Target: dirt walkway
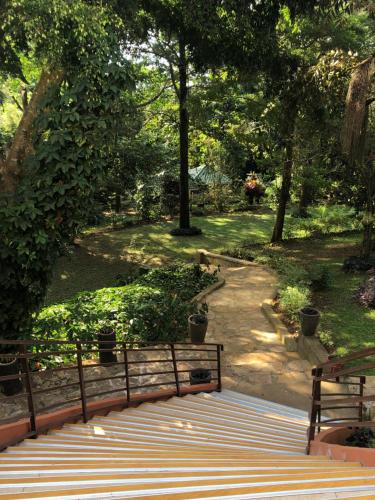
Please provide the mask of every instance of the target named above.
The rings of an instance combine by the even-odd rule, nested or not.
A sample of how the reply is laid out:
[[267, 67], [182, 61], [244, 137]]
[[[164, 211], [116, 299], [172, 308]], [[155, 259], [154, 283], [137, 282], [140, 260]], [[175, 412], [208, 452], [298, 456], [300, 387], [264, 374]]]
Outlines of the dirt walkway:
[[249, 267], [222, 267], [220, 275], [227, 281], [225, 285], [208, 297], [210, 322], [206, 341], [224, 343], [222, 374], [223, 387], [302, 409], [308, 410], [310, 405], [311, 383], [311, 366], [308, 361], [301, 359], [298, 353], [287, 352], [269, 323], [263, 315], [260, 306], [264, 300], [271, 297], [275, 287], [275, 277], [263, 267], [253, 266]]

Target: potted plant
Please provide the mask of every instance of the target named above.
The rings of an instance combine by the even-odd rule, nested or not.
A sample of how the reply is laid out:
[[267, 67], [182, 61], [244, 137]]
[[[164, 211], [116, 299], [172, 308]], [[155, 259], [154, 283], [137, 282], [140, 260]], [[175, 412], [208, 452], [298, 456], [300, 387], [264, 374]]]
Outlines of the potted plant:
[[333, 460], [356, 462], [360, 463], [364, 466], [375, 467], [375, 433], [373, 428], [365, 427], [343, 427], [330, 428], [319, 433], [310, 444], [310, 455], [315, 456], [326, 456]]
[[116, 346], [116, 334], [111, 327], [107, 326], [102, 326], [97, 334], [98, 341], [99, 355], [99, 359], [101, 364], [109, 363], [113, 363], [117, 362], [117, 357], [112, 351]]
[[201, 368], [190, 369], [189, 380], [190, 378], [190, 385], [194, 385], [201, 384], [210, 383], [211, 381], [211, 372], [209, 369]]
[[205, 336], [207, 331], [208, 323], [207, 313], [208, 311], [208, 306], [206, 302], [202, 304], [198, 304], [197, 311], [196, 313], [189, 316], [188, 321], [189, 331], [191, 342], [194, 344], [200, 344], [204, 343]]
[[[0, 376], [10, 376], [19, 374], [20, 370], [20, 365], [19, 361], [16, 357], [12, 357], [8, 354], [2, 354], [0, 357]], [[20, 378], [16, 379], [8, 380], [0, 382], [3, 392], [7, 396], [11, 396], [18, 393], [22, 391], [23, 387], [22, 380]]]
[[320, 312], [316, 309], [312, 307], [308, 306], [300, 309], [299, 314], [300, 318], [301, 328], [302, 335], [307, 336], [312, 336], [316, 333], [320, 320]]

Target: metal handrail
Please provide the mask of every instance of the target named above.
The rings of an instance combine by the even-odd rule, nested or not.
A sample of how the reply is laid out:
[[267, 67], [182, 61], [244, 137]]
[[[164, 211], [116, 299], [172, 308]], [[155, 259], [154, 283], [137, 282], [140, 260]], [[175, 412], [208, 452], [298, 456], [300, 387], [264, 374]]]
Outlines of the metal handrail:
[[[27, 413], [26, 417], [29, 421], [27, 433], [19, 437], [18, 441], [31, 436], [35, 437], [39, 434], [38, 423], [38, 417], [45, 414], [47, 410], [65, 407], [69, 403], [80, 402], [81, 410], [80, 415], [85, 423], [90, 417], [90, 410], [88, 404], [88, 398], [100, 396], [104, 399], [115, 392], [124, 394], [124, 408], [132, 403], [132, 390], [147, 389], [144, 395], [146, 401], [149, 388], [175, 386], [175, 395], [182, 396], [181, 386], [188, 381], [179, 376], [190, 371], [178, 366], [180, 362], [208, 362], [213, 366], [208, 368], [216, 374], [211, 380], [217, 381], [215, 388], [210, 390], [221, 390], [221, 372], [220, 355], [223, 350], [223, 345], [211, 343], [197, 345], [189, 342], [178, 342], [174, 343], [166, 342], [132, 342], [109, 340], [94, 340], [66, 341], [44, 340], [40, 341], [30, 340], [12, 340], [0, 339], [0, 346], [7, 345], [7, 352], [0, 353], [0, 358], [5, 357], [17, 359], [19, 363], [18, 374], [0, 376], [0, 383], [15, 380], [22, 381], [23, 392], [8, 396], [6, 402], [24, 397], [27, 402]], [[48, 372], [50, 374], [62, 370], [77, 370], [78, 380], [35, 390], [33, 380], [35, 374]], [[39, 410], [37, 407], [35, 397], [58, 389], [63, 394], [66, 387], [79, 386], [79, 397], [63, 399]], [[49, 367], [41, 371], [32, 371], [31, 361], [49, 362], [50, 357], [63, 354], [69, 355], [69, 363], [57, 366]], [[108, 381], [112, 379], [123, 379], [124, 383], [116, 389], [110, 388], [94, 393], [88, 392], [86, 384]], [[91, 359], [103, 352], [110, 352], [119, 354], [117, 361], [110, 362], [85, 364], [84, 358], [90, 356]], [[132, 353], [144, 353], [153, 351], [167, 353], [167, 359], [149, 359], [132, 361], [129, 357]], [[104, 367], [118, 366], [122, 372], [100, 374], [93, 377], [87, 378], [86, 369], [99, 366]], [[161, 380], [151, 384], [146, 380], [142, 381], [145, 375], [168, 375], [174, 379], [165, 381]], [[20, 416], [10, 419], [0, 420], [0, 424], [20, 420]], [[158, 363], [158, 368], [154, 371], [148, 368], [151, 363]], [[201, 358], [192, 353], [207, 353], [207, 357]], [[143, 374], [136, 368], [146, 366], [146, 370]], [[143, 399], [137, 394], [137, 405]], [[62, 350], [56, 350], [57, 345], [61, 345]], [[110, 345], [107, 349], [102, 346], [106, 343]], [[100, 348], [92, 349], [94, 345], [98, 346], [100, 342]], [[66, 351], [66, 345], [73, 347]], [[139, 373], [132, 373], [135, 367]], [[46, 350], [47, 346], [51, 346], [51, 350]], [[191, 357], [185, 356], [188, 351]], [[210, 358], [209, 353], [215, 354]], [[185, 387], [184, 392], [189, 392]]]
[[[366, 380], [365, 371], [370, 369], [375, 368], [375, 361], [367, 358], [375, 356], [375, 348], [368, 348], [340, 357], [332, 357], [325, 362], [320, 364], [312, 370], [312, 398], [310, 416], [310, 423], [308, 433], [308, 450], [317, 433], [323, 428], [338, 427], [344, 427], [349, 428], [353, 427], [374, 426], [375, 422], [368, 422], [364, 423], [364, 402], [375, 401], [375, 395], [364, 395]], [[322, 383], [336, 384], [347, 388], [332, 393], [322, 393]], [[337, 412], [333, 417], [329, 416], [322, 417], [323, 412], [333, 410]], [[357, 416], [347, 416], [347, 410], [356, 410]], [[350, 392], [348, 386], [353, 386], [357, 392]], [[363, 359], [363, 363], [355, 365], [353, 363]], [[345, 414], [340, 414], [343, 409]]]

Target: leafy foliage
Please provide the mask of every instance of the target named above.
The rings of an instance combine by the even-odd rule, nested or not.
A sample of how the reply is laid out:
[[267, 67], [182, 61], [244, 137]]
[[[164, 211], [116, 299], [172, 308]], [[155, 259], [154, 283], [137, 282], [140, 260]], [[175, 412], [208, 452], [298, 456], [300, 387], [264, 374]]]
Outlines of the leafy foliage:
[[311, 296], [308, 288], [300, 286], [294, 285], [296, 286], [287, 286], [279, 290], [279, 302], [281, 310], [286, 313], [289, 318], [293, 320], [297, 320], [299, 310], [309, 305], [310, 303]]
[[333, 279], [331, 269], [326, 265], [322, 265], [316, 264], [309, 267], [309, 272], [311, 284], [311, 289], [315, 292], [327, 290], [331, 287]]
[[364, 448], [375, 448], [375, 431], [371, 428], [361, 428], [355, 430], [350, 436], [345, 439], [345, 445], [348, 446]]
[[124, 59], [111, 23], [115, 27], [118, 23], [104, 8], [77, 2], [69, 6], [63, 2], [54, 2], [52, 12], [42, 10], [45, 4], [36, 2], [26, 2], [25, 8], [33, 10], [35, 16], [30, 18], [31, 27], [41, 36], [35, 49], [45, 56], [49, 55], [51, 64], [59, 64], [59, 69], [64, 75], [62, 84], [52, 86], [46, 94], [43, 105], [34, 124], [33, 153], [25, 157], [23, 164], [23, 173], [15, 196], [2, 196], [0, 200], [0, 218], [2, 222], [0, 244], [0, 301], [1, 305], [0, 336], [7, 338], [17, 338], [30, 334], [31, 314], [41, 305], [54, 262], [63, 249], [65, 244], [71, 242], [81, 225], [97, 181], [106, 165], [106, 144], [113, 140], [113, 128], [122, 110], [122, 91], [131, 85], [129, 66]]
[[217, 280], [216, 275], [202, 271], [198, 265], [177, 265], [148, 271], [136, 278], [128, 285], [114, 288], [106, 288], [91, 292], [82, 292], [69, 301], [44, 308], [34, 320], [33, 335], [37, 338], [52, 338], [62, 340], [88, 340], [95, 339], [96, 333], [103, 328], [108, 328], [129, 340], [158, 341], [175, 341], [183, 339], [186, 334], [186, 324], [188, 315], [194, 311], [194, 305], [189, 302], [200, 291]]
[[371, 309], [375, 309], [375, 276], [371, 276], [364, 284], [360, 286], [355, 296], [358, 301], [360, 305]]
[[153, 269], [146, 273], [137, 280], [139, 284], [154, 286], [171, 294], [175, 294], [185, 301], [189, 300], [195, 295], [205, 288], [217, 281], [217, 273], [216, 269], [213, 273], [208, 273], [201, 269], [200, 265], [173, 264], [165, 267]]

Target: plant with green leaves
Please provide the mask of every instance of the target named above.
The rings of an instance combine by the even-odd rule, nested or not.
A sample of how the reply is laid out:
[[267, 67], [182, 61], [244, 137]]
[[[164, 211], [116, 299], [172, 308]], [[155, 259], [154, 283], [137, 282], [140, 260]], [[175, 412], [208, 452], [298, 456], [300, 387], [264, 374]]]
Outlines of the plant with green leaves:
[[82, 225], [97, 182], [106, 166], [106, 153], [114, 137], [114, 127], [123, 110], [123, 92], [132, 87], [130, 64], [124, 59], [116, 31], [121, 28], [121, 21], [102, 5], [94, 3], [57, 1], [52, 3], [39, 0], [21, 1], [10, 5], [9, 10], [16, 12], [23, 27], [29, 50], [33, 50], [34, 57], [44, 68], [16, 132], [7, 156], [0, 166], [0, 215], [1, 223], [0, 254], [0, 337], [11, 339], [27, 337], [30, 333], [32, 315], [42, 303], [55, 260], [73, 239]]

